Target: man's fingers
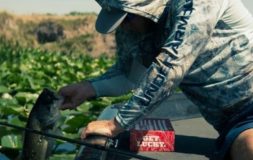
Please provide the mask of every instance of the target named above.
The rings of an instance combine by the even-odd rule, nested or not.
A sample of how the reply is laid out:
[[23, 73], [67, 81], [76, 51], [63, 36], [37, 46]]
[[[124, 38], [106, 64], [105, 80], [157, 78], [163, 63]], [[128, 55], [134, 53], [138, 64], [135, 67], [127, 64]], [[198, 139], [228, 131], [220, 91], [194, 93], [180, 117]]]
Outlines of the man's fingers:
[[108, 120], [102, 120], [100, 121], [95, 121], [91, 122], [87, 125], [85, 129], [82, 130], [81, 137], [83, 139], [87, 138], [88, 135], [92, 135], [93, 134], [97, 135], [101, 135], [109, 137], [114, 137], [113, 133], [111, 129], [111, 127], [109, 127], [109, 125], [110, 121]]
[[96, 132], [93, 128], [92, 130], [92, 127], [89, 127], [92, 125], [90, 125], [92, 122], [88, 124], [82, 131], [81, 135], [81, 139], [83, 139], [87, 138], [88, 135], [92, 134], [96, 134]]
[[78, 105], [78, 103], [75, 97], [70, 98], [72, 97], [64, 97], [63, 103], [60, 108], [61, 109], [63, 110], [68, 109], [75, 109]]
[[81, 135], [81, 139], [85, 139], [87, 137], [87, 133], [85, 132], [87, 132], [87, 128], [84, 128], [82, 131]]
[[73, 104], [71, 103], [65, 103], [59, 108], [62, 110], [71, 109], [75, 108]]
[[71, 95], [70, 91], [68, 91], [70, 90], [65, 87], [64, 87], [62, 88], [58, 91], [58, 93], [59, 95], [65, 97]]

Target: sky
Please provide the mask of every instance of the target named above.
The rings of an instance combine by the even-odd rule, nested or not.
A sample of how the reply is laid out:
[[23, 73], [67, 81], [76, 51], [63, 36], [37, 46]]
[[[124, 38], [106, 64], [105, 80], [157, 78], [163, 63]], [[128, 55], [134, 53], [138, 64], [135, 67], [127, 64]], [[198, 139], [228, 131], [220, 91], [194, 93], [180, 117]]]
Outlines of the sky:
[[98, 4], [93, 0], [0, 0], [0, 10], [5, 10], [16, 13], [20, 14], [41, 13], [50, 13], [63, 14], [68, 13], [73, 11], [82, 12], [99, 12], [100, 8]]
[[[98, 13], [100, 9], [100, 8], [95, 1], [96, 0], [0, 0], [0, 10], [5, 10], [16, 13], [21, 14], [42, 13], [50, 13], [63, 14], [68, 13], [73, 11], [82, 12], [94, 12]], [[248, 9], [253, 13], [253, 0], [242, 0]]]

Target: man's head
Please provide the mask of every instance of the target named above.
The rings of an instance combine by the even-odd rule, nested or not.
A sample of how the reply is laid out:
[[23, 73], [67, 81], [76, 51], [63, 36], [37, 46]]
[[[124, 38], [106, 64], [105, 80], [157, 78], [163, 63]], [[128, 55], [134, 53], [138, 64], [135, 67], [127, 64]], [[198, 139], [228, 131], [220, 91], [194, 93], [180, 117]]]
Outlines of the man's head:
[[98, 3], [102, 8], [98, 16], [96, 23], [96, 30], [101, 33], [105, 34], [114, 31], [117, 27], [121, 25], [125, 28], [136, 28], [138, 32], [139, 31], [144, 30], [143, 25], [146, 25], [153, 21], [154, 22], [158, 22], [159, 19], [164, 11], [164, 10], [167, 5], [169, 0], [96, 0]]

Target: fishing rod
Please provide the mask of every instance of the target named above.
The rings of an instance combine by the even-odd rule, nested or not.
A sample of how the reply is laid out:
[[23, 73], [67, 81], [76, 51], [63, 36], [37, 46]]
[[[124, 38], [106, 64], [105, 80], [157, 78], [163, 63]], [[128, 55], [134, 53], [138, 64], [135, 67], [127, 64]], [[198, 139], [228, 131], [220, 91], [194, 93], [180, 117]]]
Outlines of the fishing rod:
[[98, 145], [91, 144], [84, 141], [80, 141], [68, 138], [61, 136], [56, 135], [48, 133], [46, 133], [36, 130], [28, 128], [18, 126], [4, 122], [0, 122], [0, 125], [5, 126], [12, 128], [14, 128], [20, 130], [29, 132], [40, 135], [52, 138], [57, 139], [71, 143], [77, 144], [80, 145], [84, 145], [84, 146], [96, 149], [110, 152], [125, 156], [130, 157], [136, 158], [142, 160], [155, 160], [155, 159], [139, 155], [134, 154], [132, 153], [117, 149], [113, 148], [106, 147]]

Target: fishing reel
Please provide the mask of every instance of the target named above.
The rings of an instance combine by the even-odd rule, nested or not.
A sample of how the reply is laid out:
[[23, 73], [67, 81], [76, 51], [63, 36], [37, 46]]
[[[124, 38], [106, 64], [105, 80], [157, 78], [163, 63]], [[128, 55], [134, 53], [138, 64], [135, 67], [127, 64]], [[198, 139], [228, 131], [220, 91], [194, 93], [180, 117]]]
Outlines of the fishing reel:
[[108, 151], [112, 149], [116, 149], [118, 146], [118, 139], [113, 139], [105, 136], [99, 135], [89, 135], [82, 141], [86, 144], [80, 148], [75, 158], [75, 160], [108, 160], [112, 158], [113, 157], [109, 158], [109, 153]]
[[118, 144], [119, 140], [116, 138], [112, 138], [101, 135], [90, 135], [83, 141], [86, 143], [97, 146], [98, 147], [102, 147], [106, 149], [113, 148], [117, 148], [119, 143]]
[[115, 152], [115, 151], [120, 152], [118, 151], [122, 149], [124, 150], [125, 149], [124, 145], [128, 145], [127, 146], [129, 145], [125, 143], [128, 141], [124, 139], [122, 139], [122, 134], [120, 133], [119, 135], [114, 138], [112, 138], [100, 135], [90, 135], [86, 137], [83, 141], [86, 145], [81, 148], [77, 154], [75, 160], [116, 160], [121, 159], [119, 160], [124, 160], [129, 158], [129, 155], [128, 157], [121, 153], [121, 154]]

